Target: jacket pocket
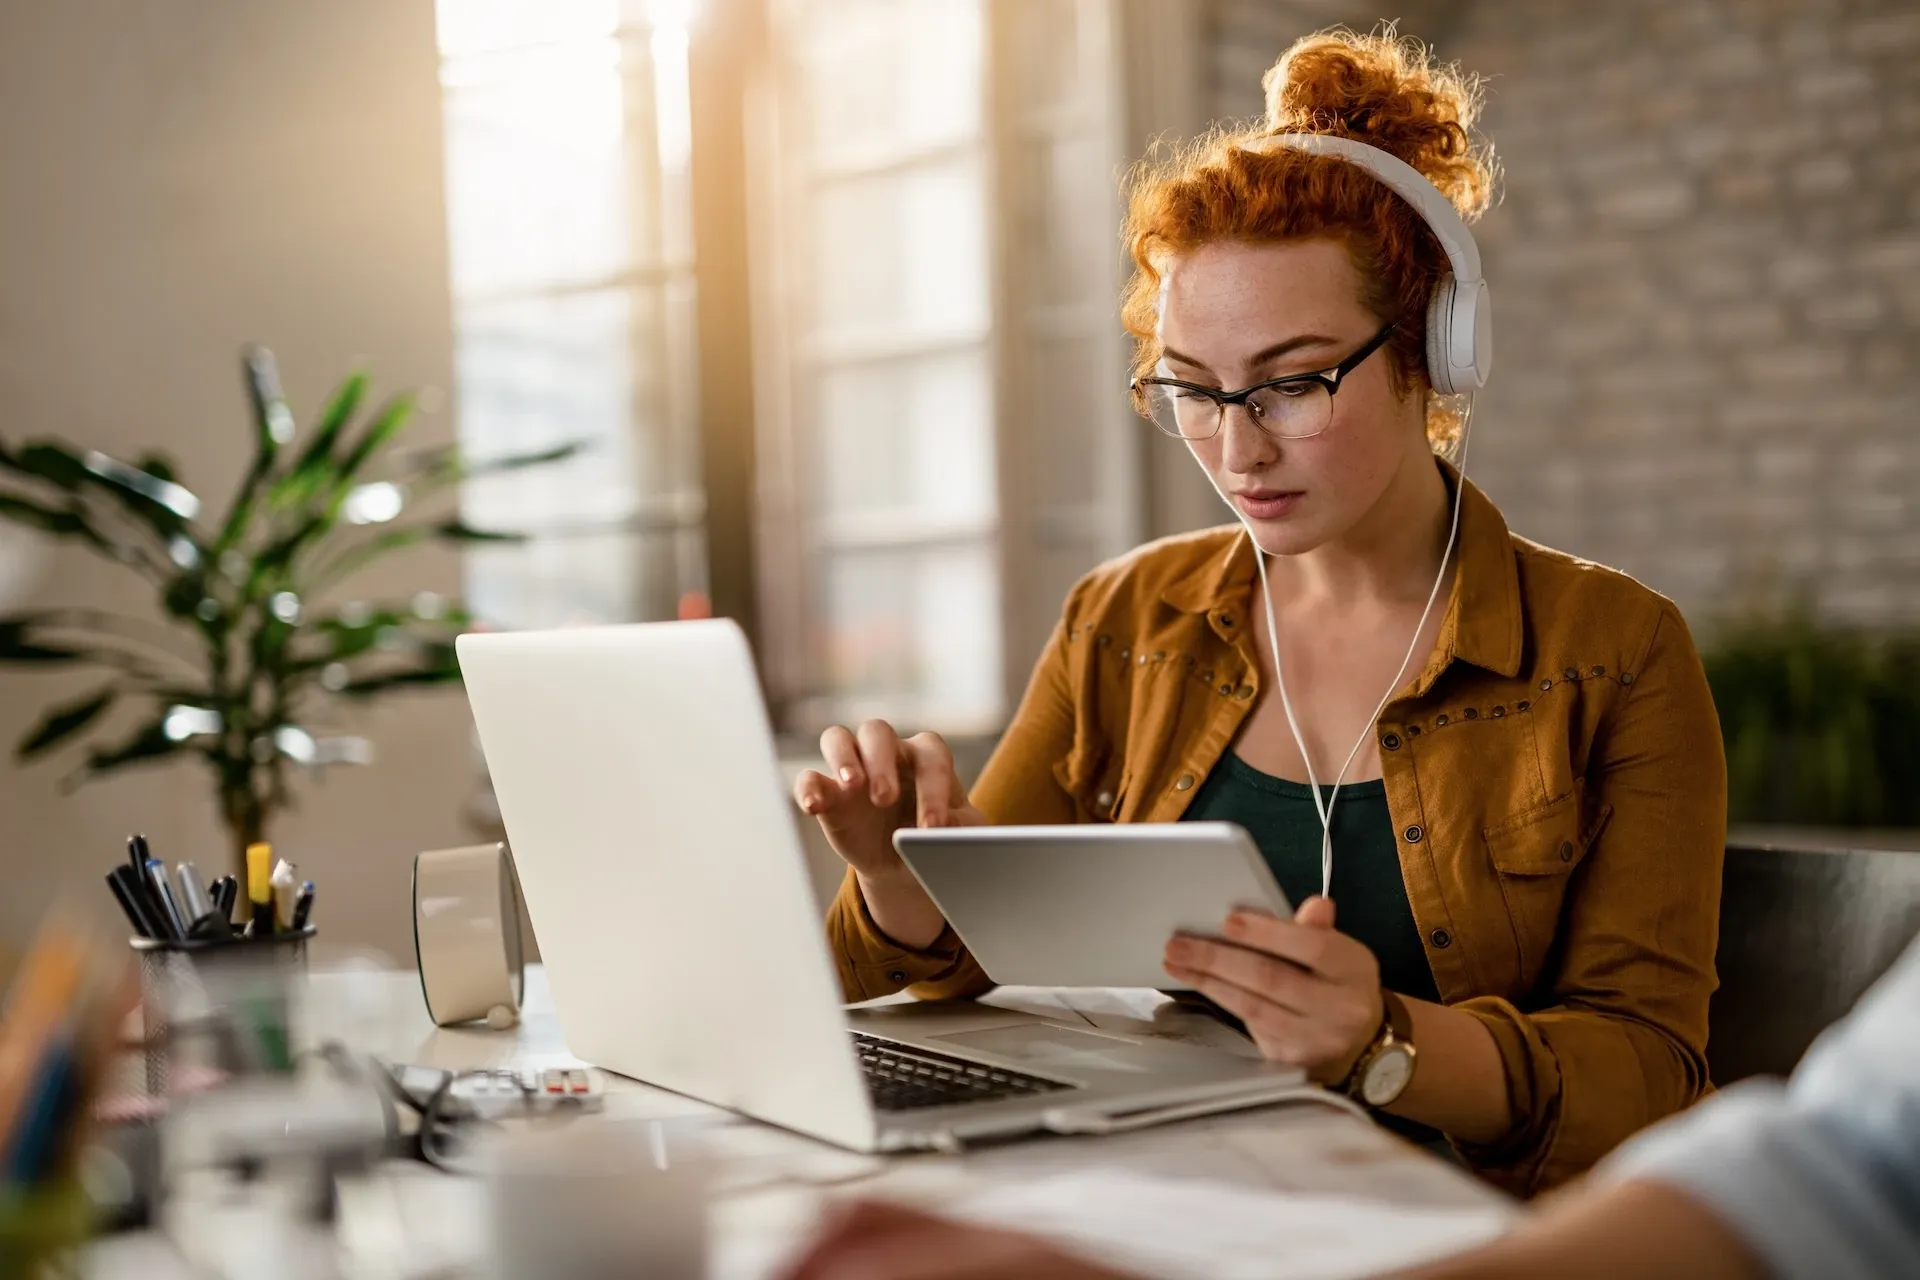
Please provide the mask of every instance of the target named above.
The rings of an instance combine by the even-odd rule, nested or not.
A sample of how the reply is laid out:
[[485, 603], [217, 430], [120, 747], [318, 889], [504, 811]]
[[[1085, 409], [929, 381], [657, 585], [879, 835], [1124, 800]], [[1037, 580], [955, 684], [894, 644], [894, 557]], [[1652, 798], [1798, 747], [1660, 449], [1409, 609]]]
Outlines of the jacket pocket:
[[1058, 784], [1075, 800], [1078, 822], [1110, 822], [1116, 819], [1125, 791], [1124, 754], [1113, 751], [1104, 736], [1087, 735], [1076, 739], [1068, 755], [1054, 765], [1053, 771]]
[[1532, 991], [1558, 960], [1560, 925], [1572, 872], [1586, 858], [1611, 815], [1611, 805], [1604, 804], [1591, 811], [1585, 803], [1584, 787], [1577, 784], [1572, 792], [1482, 831], [1508, 913], [1518, 952], [1521, 991]]

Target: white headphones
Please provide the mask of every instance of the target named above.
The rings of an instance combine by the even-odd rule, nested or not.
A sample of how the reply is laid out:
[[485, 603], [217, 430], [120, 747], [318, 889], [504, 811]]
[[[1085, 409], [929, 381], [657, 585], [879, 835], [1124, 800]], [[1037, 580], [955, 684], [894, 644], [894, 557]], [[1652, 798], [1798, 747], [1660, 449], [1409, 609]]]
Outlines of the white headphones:
[[1262, 151], [1279, 147], [1310, 153], [1335, 155], [1369, 172], [1407, 201], [1431, 228], [1450, 261], [1451, 271], [1436, 283], [1429, 298], [1426, 321], [1426, 364], [1431, 387], [1441, 394], [1471, 392], [1485, 386], [1491, 364], [1491, 303], [1475, 239], [1456, 209], [1426, 177], [1400, 159], [1376, 147], [1347, 138], [1315, 133], [1284, 133], [1257, 140], [1249, 149]]

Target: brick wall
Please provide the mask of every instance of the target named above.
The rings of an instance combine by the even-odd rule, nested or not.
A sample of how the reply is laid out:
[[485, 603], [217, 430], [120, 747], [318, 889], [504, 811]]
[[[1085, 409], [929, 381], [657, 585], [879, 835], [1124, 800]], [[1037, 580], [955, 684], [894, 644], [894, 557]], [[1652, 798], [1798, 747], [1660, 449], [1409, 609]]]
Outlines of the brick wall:
[[[1523, 534], [1628, 571], [1677, 599], [1702, 631], [1729, 615], [1803, 601], [1833, 620], [1920, 623], [1920, 6], [1908, 0], [1607, 0], [1469, 0], [1399, 9], [1403, 29], [1491, 78], [1485, 126], [1505, 162], [1504, 198], [1478, 230], [1496, 300], [1498, 366], [1477, 408], [1469, 469]], [[1211, 101], [1218, 116], [1259, 111], [1258, 72], [1297, 34], [1336, 20], [1367, 27], [1375, 14], [1344, 2], [1212, 0], [1208, 16]]]

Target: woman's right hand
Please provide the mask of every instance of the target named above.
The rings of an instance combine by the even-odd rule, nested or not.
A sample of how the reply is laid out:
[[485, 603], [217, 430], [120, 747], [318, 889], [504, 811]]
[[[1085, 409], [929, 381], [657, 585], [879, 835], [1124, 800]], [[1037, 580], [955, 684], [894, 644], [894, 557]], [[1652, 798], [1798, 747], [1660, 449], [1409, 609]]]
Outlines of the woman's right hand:
[[828, 771], [806, 770], [796, 780], [794, 795], [801, 808], [818, 820], [833, 849], [867, 882], [891, 882], [911, 878], [892, 845], [893, 832], [908, 826], [932, 827], [986, 824], [986, 818], [970, 804], [956, 774], [951, 750], [939, 735], [924, 732], [902, 740], [886, 721], [865, 721], [856, 732], [836, 725], [823, 732], [820, 746]]

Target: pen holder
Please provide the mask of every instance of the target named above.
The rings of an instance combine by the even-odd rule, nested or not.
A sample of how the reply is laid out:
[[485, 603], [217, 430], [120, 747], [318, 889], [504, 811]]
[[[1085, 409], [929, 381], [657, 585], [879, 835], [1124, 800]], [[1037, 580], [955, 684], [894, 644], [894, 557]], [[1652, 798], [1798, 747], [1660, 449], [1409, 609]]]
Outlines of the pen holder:
[[259, 940], [240, 936], [179, 942], [135, 937], [129, 943], [140, 959], [144, 1060], [147, 1093], [155, 1098], [193, 1089], [229, 1076], [292, 1070], [290, 1020], [292, 985], [305, 977], [307, 944], [317, 931], [310, 925]]

